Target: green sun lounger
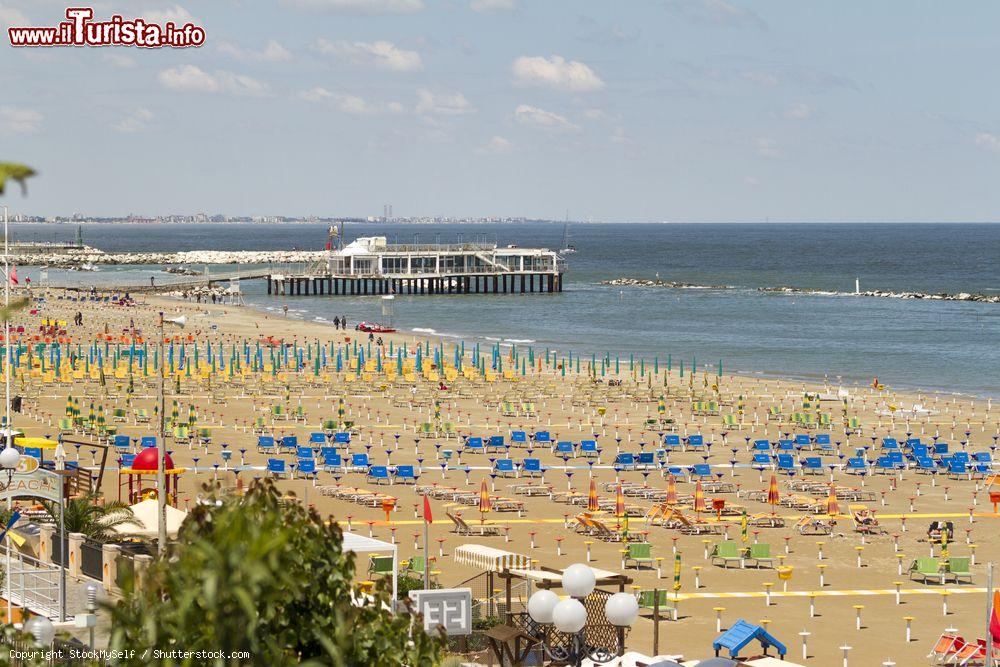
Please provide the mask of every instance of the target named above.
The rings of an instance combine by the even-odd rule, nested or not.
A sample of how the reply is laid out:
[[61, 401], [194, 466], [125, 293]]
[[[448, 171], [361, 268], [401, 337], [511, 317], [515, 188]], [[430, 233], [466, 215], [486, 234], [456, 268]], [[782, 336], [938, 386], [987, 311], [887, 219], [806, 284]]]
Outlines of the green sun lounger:
[[737, 562], [742, 568], [743, 558], [739, 546], [735, 541], [725, 541], [715, 545], [710, 557], [710, 561], [713, 565], [718, 561], [727, 569], [730, 562]]
[[623, 556], [623, 562], [626, 569], [629, 565], [633, 565], [638, 569], [646, 565], [652, 567], [655, 561], [651, 554], [652, 544], [648, 543], [638, 543], [636, 544], [629, 544], [625, 554]]
[[944, 574], [941, 570], [941, 563], [940, 559], [932, 557], [918, 557], [910, 566], [908, 573], [911, 579], [920, 578], [925, 584], [930, 579], [934, 579], [940, 583], [944, 584]]

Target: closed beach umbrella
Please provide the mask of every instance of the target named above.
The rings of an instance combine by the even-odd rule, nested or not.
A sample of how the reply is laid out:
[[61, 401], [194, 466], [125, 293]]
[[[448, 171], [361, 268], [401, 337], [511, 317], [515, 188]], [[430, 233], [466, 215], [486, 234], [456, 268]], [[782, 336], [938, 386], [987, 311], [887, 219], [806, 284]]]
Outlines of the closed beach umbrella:
[[189, 404], [188, 419], [188, 424], [189, 428], [194, 429], [196, 425], [197, 421], [197, 417], [196, 410], [194, 403]]
[[74, 413], [74, 399], [72, 394], [67, 394], [67, 401], [65, 411], [66, 417], [73, 417]]
[[675, 476], [671, 474], [668, 479], [666, 502], [669, 505], [677, 505], [677, 495], [676, 480]]
[[744, 509], [741, 516], [740, 528], [741, 532], [741, 540], [744, 544], [749, 541], [748, 528], [748, 517], [746, 509]]
[[665, 412], [665, 403], [664, 398], [662, 395], [659, 397], [657, 409], [658, 414], [662, 416]]
[[179, 422], [179, 406], [178, 402], [175, 398], [172, 402], [171, 415], [171, 422], [174, 426]]
[[681, 553], [679, 550], [675, 555], [673, 589], [676, 594], [681, 588], [681, 572], [682, 566]]
[[827, 515], [832, 517], [837, 515], [840, 513], [838, 501], [834, 485], [829, 485], [829, 491], [826, 506]]
[[776, 476], [772, 474], [769, 485], [767, 496], [767, 501], [772, 507], [772, 513], [774, 512], [774, 508], [778, 503], [780, 498]]
[[478, 507], [481, 517], [481, 523], [483, 523], [485, 519], [485, 515], [491, 511], [491, 502], [487, 485], [485, 478], [482, 481], [480, 490]]
[[343, 424], [345, 411], [344, 404], [344, 399], [339, 397], [338, 402], [338, 408], [337, 413], [339, 422]]
[[694, 508], [697, 514], [702, 511], [706, 511], [706, 504], [701, 482], [699, 479], [696, 483], [694, 498]]
[[591, 512], [597, 512], [599, 509], [599, 503], [596, 480], [592, 478], [590, 484], [587, 508]]
[[622, 485], [620, 484], [616, 488], [615, 511], [615, 516], [620, 519], [625, 516], [625, 500]]

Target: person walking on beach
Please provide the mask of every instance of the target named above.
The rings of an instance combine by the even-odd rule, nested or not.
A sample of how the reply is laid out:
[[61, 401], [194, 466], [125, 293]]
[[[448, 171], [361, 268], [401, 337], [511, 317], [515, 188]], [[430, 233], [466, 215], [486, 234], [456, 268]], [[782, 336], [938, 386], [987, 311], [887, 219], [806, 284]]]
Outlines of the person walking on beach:
[[151, 287], [155, 287], [155, 276], [150, 276], [150, 285]]
[[341, 328], [346, 331], [347, 329], [347, 321], [346, 316], [342, 316], [341, 319]]
[[288, 310], [288, 306], [287, 304], [283, 304], [283, 314], [287, 319]]
[[339, 317], [334, 316], [333, 325], [335, 329], [335, 330], [339, 329]]

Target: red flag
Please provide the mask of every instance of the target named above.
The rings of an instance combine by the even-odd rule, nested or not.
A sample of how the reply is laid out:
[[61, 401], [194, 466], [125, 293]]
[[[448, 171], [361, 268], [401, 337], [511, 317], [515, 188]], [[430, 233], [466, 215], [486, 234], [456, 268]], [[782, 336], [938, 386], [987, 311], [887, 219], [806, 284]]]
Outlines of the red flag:
[[12, 266], [10, 270], [10, 280], [11, 284], [17, 285], [19, 283], [17, 275], [17, 271], [16, 266]]
[[426, 523], [433, 523], [433, 521], [430, 502], [429, 503], [429, 498], [425, 495], [423, 498], [423, 518]]

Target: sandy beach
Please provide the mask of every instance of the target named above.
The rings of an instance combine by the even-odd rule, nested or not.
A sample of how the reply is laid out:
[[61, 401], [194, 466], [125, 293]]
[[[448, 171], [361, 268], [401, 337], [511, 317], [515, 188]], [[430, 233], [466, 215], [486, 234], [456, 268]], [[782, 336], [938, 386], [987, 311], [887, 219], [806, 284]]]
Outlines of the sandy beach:
[[[947, 444], [950, 452], [994, 453], [999, 421], [991, 401], [949, 395], [896, 393], [892, 388], [858, 388], [699, 372], [694, 375], [647, 360], [590, 369], [591, 358], [569, 360], [569, 352], [500, 347], [504, 370], [492, 371], [490, 349], [482, 349], [487, 371], [476, 370], [468, 345], [461, 370], [452, 367], [455, 341], [445, 341], [441, 367], [429, 369], [438, 340], [402, 334], [384, 335], [384, 362], [379, 372], [365, 334], [253, 310], [142, 296], [133, 307], [82, 299], [71, 293], [49, 292], [43, 302], [14, 316], [24, 343], [32, 342], [44, 320], [65, 321], [65, 348], [127, 349], [137, 334], [149, 344], [156, 340], [156, 312], [188, 318], [184, 329], [166, 331], [190, 356], [199, 345], [199, 366], [167, 381], [167, 411], [175, 399], [183, 422], [194, 405], [197, 429], [210, 429], [210, 444], [193, 435], [167, 441], [175, 465], [187, 469], [180, 479], [178, 507], [195, 504], [204, 483], [216, 481], [228, 489], [266, 475], [268, 457], [295, 463], [296, 454], [258, 452], [258, 435], [295, 436], [302, 445], [329, 420], [353, 422], [350, 446], [339, 450], [345, 461], [362, 452], [373, 466], [415, 466], [416, 483], [375, 484], [364, 472], [318, 472], [315, 476], [280, 479], [278, 486], [350, 530], [399, 544], [400, 559], [422, 554], [421, 494], [432, 497], [431, 568], [441, 587], [459, 586], [483, 572], [452, 557], [457, 546], [479, 543], [527, 556], [540, 567], [562, 568], [578, 561], [632, 578], [631, 591], [665, 590], [678, 618], [659, 623], [659, 652], [694, 658], [711, 656], [711, 640], [738, 618], [763, 624], [789, 648], [788, 659], [815, 665], [840, 664], [843, 646], [850, 646], [851, 665], [923, 664], [941, 632], [953, 627], [969, 641], [984, 635], [986, 564], [1000, 549], [999, 522], [988, 497], [989, 473], [948, 475], [947, 468], [924, 474], [910, 458], [906, 469], [875, 469], [885, 438], [919, 438], [924, 445]], [[156, 379], [131, 368], [134, 395], [128, 396], [129, 358], [116, 354], [102, 382], [92, 370], [75, 379], [67, 356], [59, 372], [41, 368], [37, 354], [32, 368], [21, 368], [18, 390], [27, 400], [13, 424], [30, 435], [53, 435], [65, 415], [68, 393], [104, 407], [110, 426], [132, 438], [156, 434], [155, 423], [136, 423], [140, 409], [154, 413]], [[969, 577], [923, 582], [906, 572], [917, 557], [940, 556], [942, 545], [927, 538], [931, 521], [953, 521], [950, 557], [973, 557]], [[511, 438], [512, 431], [549, 432], [552, 441], [488, 452], [463, 450], [463, 436]], [[262, 369], [216, 370], [205, 355], [208, 342], [229, 365], [233, 346], [252, 348], [269, 338]], [[727, 536], [739, 550], [769, 544], [770, 560], [737, 557], [721, 564], [708, 556]], [[651, 611], [645, 608], [627, 640], [628, 649], [653, 654]], [[406, 346], [409, 364], [416, 346], [430, 347], [425, 372], [396, 373], [397, 359], [390, 347]], [[493, 474], [496, 460], [538, 458], [544, 475]], [[648, 543], [650, 561], [623, 569], [621, 534], [627, 530], [630, 544]], [[498, 526], [497, 536], [458, 536], [449, 512], [472, 525]], [[335, 350], [352, 350], [359, 341], [369, 363], [359, 376], [356, 356], [346, 356], [340, 373], [334, 367]], [[271, 366], [284, 345], [304, 354], [301, 368]], [[110, 462], [102, 490], [108, 499], [119, 497], [118, 464]], [[835, 520], [831, 534], [803, 534], [797, 524], [810, 518], [820, 524]], [[481, 517], [478, 492], [485, 481], [491, 496], [491, 512]], [[866, 475], [849, 474], [846, 468], [862, 447]], [[865, 508], [874, 519], [860, 533], [852, 515]], [[593, 480], [599, 507], [582, 519]], [[377, 493], [396, 499], [389, 523]], [[692, 506], [699, 478], [705, 502], [704, 512]], [[70, 449], [69, 458], [89, 467], [91, 455]], [[836, 516], [827, 516], [830, 488], [839, 501]], [[680, 590], [674, 591], [675, 554], [680, 553]], [[772, 475], [778, 487], [777, 503], [767, 503]], [[628, 520], [615, 516], [619, 488]], [[793, 472], [777, 469], [782, 453], [793, 463]], [[802, 660], [802, 632], [808, 632], [808, 659]], [[665, 438], [673, 434], [683, 445], [665, 448]], [[586, 440], [595, 441], [599, 454], [581, 449]], [[673, 477], [677, 503], [665, 498]], [[72, 437], [98, 438], [74, 428]], [[566, 452], [556, 451], [558, 442], [573, 443]], [[769, 440], [770, 448], [754, 448], [757, 440]], [[510, 611], [523, 612], [523, 596]], [[223, 461], [223, 444], [235, 455]], [[71, 324], [77, 311], [84, 325]]]

